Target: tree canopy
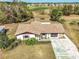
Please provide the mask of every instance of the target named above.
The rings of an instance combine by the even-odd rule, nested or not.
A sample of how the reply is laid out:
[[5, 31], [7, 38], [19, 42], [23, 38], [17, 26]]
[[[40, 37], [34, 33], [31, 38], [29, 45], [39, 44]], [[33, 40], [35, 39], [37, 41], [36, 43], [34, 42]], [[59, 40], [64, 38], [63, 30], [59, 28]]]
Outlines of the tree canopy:
[[0, 15], [1, 13], [0, 18], [0, 23], [13, 23], [20, 22], [27, 21], [33, 17], [32, 12], [28, 9], [26, 4], [21, 4], [15, 3], [17, 4], [13, 3], [12, 4], [4, 3], [5, 4], [0, 3]]
[[0, 33], [0, 48], [7, 48], [9, 45], [9, 41], [7, 35], [3, 33]]
[[61, 11], [57, 9], [53, 9], [51, 13], [51, 20], [54, 21], [59, 21], [60, 17], [62, 16], [62, 12]]

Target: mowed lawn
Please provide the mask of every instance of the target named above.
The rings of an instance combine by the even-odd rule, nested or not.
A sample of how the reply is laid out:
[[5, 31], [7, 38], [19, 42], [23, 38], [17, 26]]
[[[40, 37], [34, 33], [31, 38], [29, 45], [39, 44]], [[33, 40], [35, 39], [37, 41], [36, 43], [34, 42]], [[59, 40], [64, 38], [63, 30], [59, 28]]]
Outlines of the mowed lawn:
[[4, 59], [55, 59], [55, 56], [52, 48], [51, 43], [40, 43], [42, 44], [37, 44], [32, 46], [24, 45], [20, 45], [14, 49], [6, 52], [4, 52]]

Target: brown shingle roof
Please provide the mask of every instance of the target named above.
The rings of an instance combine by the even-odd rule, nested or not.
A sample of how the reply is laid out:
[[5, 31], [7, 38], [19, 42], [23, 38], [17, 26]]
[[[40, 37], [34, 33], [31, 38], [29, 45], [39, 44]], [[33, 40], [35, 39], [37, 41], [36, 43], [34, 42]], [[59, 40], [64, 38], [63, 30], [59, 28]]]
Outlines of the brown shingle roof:
[[57, 23], [59, 22], [55, 22], [48, 24], [50, 23], [46, 24], [42, 24], [41, 22], [36, 21], [34, 22], [30, 23], [32, 24], [19, 24], [19, 25], [16, 31], [15, 35], [21, 34], [27, 32], [34, 33], [34, 34], [47, 33], [64, 33], [64, 29], [62, 25], [63, 24]]

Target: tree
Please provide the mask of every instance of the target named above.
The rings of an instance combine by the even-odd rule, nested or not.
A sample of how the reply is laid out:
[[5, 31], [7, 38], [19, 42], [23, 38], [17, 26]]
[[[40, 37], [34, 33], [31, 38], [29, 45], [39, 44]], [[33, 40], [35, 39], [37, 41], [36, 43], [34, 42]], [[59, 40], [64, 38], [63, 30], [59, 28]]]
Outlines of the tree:
[[79, 5], [76, 5], [74, 8], [74, 14], [79, 15]]
[[6, 16], [5, 18], [5, 12], [2, 12], [0, 9], [0, 23], [4, 23], [5, 21]]
[[61, 11], [57, 9], [53, 9], [50, 16], [51, 16], [51, 19], [49, 20], [55, 21], [59, 21], [60, 17], [62, 16], [62, 12]]
[[70, 16], [68, 15], [72, 14], [73, 10], [73, 6], [71, 5], [64, 5], [63, 10], [62, 8], [63, 15]]
[[3, 33], [0, 33], [0, 48], [4, 48], [4, 49], [8, 47], [9, 45], [9, 41], [7, 35]]
[[[18, 3], [15, 4], [15, 3], [11, 4], [0, 4], [3, 6], [0, 6], [1, 10], [0, 8], [0, 15], [1, 13], [0, 18], [0, 23], [4, 24], [5, 23], [15, 23], [20, 22], [27, 21], [33, 17], [33, 16], [32, 12], [28, 9], [26, 4], [22, 3], [24, 4], [17, 5]], [[3, 18], [3, 16], [4, 16], [4, 17]]]

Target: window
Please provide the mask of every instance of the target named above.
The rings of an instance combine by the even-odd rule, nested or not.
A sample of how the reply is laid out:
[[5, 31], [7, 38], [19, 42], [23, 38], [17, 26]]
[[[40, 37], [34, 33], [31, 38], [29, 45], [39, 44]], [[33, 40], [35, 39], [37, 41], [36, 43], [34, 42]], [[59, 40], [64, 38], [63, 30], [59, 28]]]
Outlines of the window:
[[52, 32], [51, 37], [57, 37], [58, 35], [58, 33], [53, 33]]
[[42, 33], [42, 35], [45, 35], [45, 33]]
[[23, 38], [29, 38], [29, 36], [23, 36]]
[[42, 39], [46, 39], [46, 33], [42, 33], [41, 37]]

